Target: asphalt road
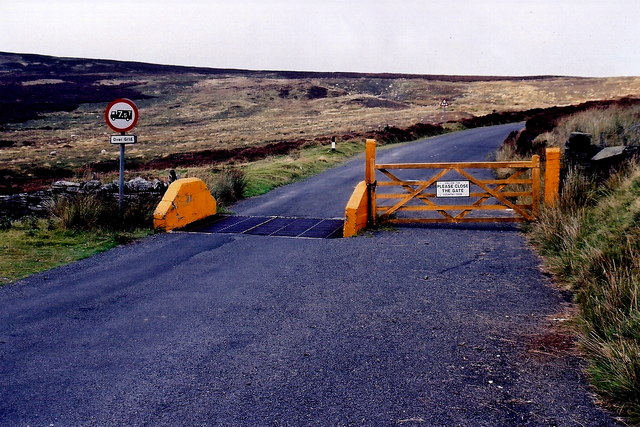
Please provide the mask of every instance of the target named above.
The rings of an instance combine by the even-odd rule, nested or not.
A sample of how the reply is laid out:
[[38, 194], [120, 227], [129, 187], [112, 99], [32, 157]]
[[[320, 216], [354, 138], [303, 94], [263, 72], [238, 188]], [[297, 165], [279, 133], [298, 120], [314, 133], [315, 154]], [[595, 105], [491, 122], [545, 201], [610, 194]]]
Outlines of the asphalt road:
[[[234, 212], [244, 215], [274, 215], [320, 217], [324, 218], [343, 217], [346, 204], [356, 184], [364, 179], [364, 158], [362, 155], [342, 166], [304, 181], [276, 189], [266, 195], [242, 201], [234, 207]], [[377, 150], [377, 159], [379, 163], [420, 162], [487, 161], [510, 132], [522, 128], [523, 124], [511, 124], [509, 125], [481, 128], [422, 140], [418, 143], [403, 144], [399, 146], [386, 146]]]
[[[381, 231], [350, 239], [297, 239], [243, 235], [170, 233], [155, 236], [0, 288], [0, 426], [135, 426], [139, 425], [284, 426], [506, 426], [517, 425], [598, 426], [617, 424], [594, 404], [581, 371], [581, 365], [557, 327], [567, 306], [566, 297], [553, 289], [517, 228], [512, 226], [474, 225], [464, 227], [430, 226]], [[237, 213], [338, 217], [363, 169], [361, 160], [236, 206]], [[394, 160], [482, 160], [514, 126], [502, 126], [429, 139], [387, 151]]]

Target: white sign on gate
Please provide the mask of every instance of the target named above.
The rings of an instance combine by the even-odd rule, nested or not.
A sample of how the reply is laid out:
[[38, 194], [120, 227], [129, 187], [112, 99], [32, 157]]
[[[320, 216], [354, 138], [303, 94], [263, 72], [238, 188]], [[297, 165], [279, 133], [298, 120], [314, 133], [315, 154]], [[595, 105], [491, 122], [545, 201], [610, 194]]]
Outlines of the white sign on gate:
[[436, 197], [470, 197], [470, 181], [437, 181], [436, 184]]

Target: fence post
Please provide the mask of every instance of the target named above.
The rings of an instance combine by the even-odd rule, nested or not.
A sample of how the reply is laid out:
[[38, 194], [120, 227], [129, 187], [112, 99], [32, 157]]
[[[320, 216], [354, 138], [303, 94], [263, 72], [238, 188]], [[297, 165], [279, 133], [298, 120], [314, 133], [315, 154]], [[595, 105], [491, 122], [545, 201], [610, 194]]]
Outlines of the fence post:
[[532, 158], [532, 214], [535, 220], [539, 215], [540, 195], [541, 191], [540, 190], [541, 185], [540, 176], [540, 155], [533, 155]]
[[557, 202], [559, 195], [560, 172], [561, 162], [561, 152], [559, 147], [554, 147], [552, 148], [546, 148], [545, 176], [544, 195], [544, 200], [546, 205], [551, 206]]
[[377, 212], [376, 201], [376, 172], [375, 168], [376, 158], [376, 141], [373, 139], [367, 139], [365, 145], [365, 180], [367, 188], [367, 196], [369, 209], [368, 216], [368, 220], [371, 225], [375, 225], [376, 223]]

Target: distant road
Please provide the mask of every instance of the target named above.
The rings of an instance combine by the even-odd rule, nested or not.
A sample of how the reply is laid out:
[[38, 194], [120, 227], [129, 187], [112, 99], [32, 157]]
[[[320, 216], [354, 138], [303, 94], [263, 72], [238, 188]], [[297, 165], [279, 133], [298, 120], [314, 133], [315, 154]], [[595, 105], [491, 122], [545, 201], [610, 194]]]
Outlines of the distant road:
[[[245, 215], [272, 215], [295, 216], [343, 217], [346, 204], [356, 184], [364, 178], [364, 157], [360, 157], [328, 172], [320, 174], [305, 181], [279, 188], [263, 196], [242, 201], [234, 207], [234, 212]], [[400, 146], [388, 146], [378, 151], [378, 159], [382, 162], [428, 162], [436, 160], [441, 162], [460, 161], [485, 161], [491, 156], [512, 130], [521, 129], [523, 124], [509, 124], [507, 125], [481, 128], [425, 139], [418, 143], [404, 144]]]
[[[515, 226], [467, 226], [438, 226], [377, 232], [350, 239], [298, 239], [244, 235], [170, 233], [158, 235], [0, 288], [0, 426], [194, 426], [412, 426], [617, 425], [593, 403], [577, 360], [569, 350], [561, 331], [553, 327], [567, 305], [563, 296], [552, 287]], [[362, 178], [362, 160], [237, 205], [238, 214], [340, 216], [355, 183]], [[387, 150], [381, 158], [416, 161], [483, 160], [517, 124], [447, 135]]]

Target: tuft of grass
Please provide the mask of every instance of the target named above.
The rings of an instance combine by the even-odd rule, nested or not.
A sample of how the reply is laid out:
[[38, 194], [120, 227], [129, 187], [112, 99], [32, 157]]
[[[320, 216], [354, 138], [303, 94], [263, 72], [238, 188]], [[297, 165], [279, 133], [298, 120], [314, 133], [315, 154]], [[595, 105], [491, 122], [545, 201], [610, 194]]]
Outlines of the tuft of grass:
[[0, 230], [7, 230], [11, 228], [12, 227], [12, 223], [10, 219], [8, 217], [4, 216], [0, 216]]
[[247, 178], [245, 173], [242, 169], [229, 166], [225, 166], [216, 176], [211, 191], [216, 200], [224, 206], [228, 206], [243, 198], [247, 184]]
[[512, 144], [504, 144], [498, 149], [496, 153], [496, 157], [495, 161], [501, 162], [504, 161], [527, 161], [531, 159], [531, 156], [526, 156], [518, 154]]
[[153, 233], [151, 217], [157, 201], [153, 198], [128, 200], [122, 216], [118, 214], [117, 200], [110, 196], [101, 196], [93, 194], [76, 194], [71, 196], [57, 197], [50, 202], [49, 207], [51, 218], [41, 219], [34, 217], [26, 217], [14, 222], [4, 221], [0, 231], [0, 285], [5, 284], [48, 269], [96, 254], [122, 244], [126, 244]]
[[[501, 162], [504, 161], [531, 161], [531, 156], [526, 156], [518, 154], [514, 148], [514, 145], [505, 143], [496, 152], [495, 161]], [[519, 184], [509, 184], [504, 189], [505, 192], [531, 192], [531, 185]], [[495, 176], [499, 179], [506, 179], [514, 174], [518, 170], [514, 168], [499, 168], [494, 170]], [[532, 200], [531, 196], [520, 196], [512, 198], [514, 202], [520, 205], [532, 204]], [[530, 179], [531, 175], [531, 171], [528, 171], [520, 177]]]
[[72, 196], [57, 196], [52, 199], [48, 206], [49, 211], [51, 215], [59, 220], [61, 226], [66, 229], [76, 230], [97, 228], [100, 224], [101, 220], [106, 217], [108, 208], [99, 200], [97, 196], [90, 194], [80, 194]]
[[72, 195], [57, 196], [52, 199], [48, 206], [51, 217], [59, 221], [59, 225], [64, 229], [71, 230], [93, 230], [97, 229], [116, 230], [129, 230], [137, 228], [150, 228], [152, 224], [152, 214], [158, 202], [157, 197], [139, 197], [126, 200], [123, 212], [119, 214], [118, 200], [111, 195], [102, 195], [90, 193], [81, 193]]

